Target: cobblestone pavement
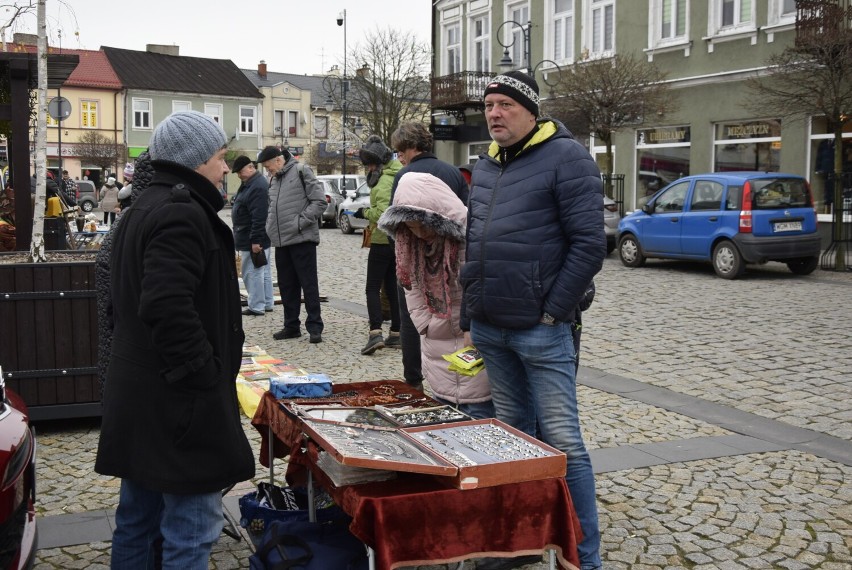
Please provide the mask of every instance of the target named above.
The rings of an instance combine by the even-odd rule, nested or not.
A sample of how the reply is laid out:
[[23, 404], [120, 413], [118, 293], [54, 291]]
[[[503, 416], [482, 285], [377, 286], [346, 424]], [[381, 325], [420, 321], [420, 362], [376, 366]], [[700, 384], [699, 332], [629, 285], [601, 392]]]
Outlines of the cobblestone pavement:
[[[852, 437], [852, 275], [818, 271], [809, 277], [796, 277], [780, 263], [749, 269], [741, 280], [727, 281], [716, 278], [708, 265], [649, 261], [645, 269], [627, 270], [612, 256], [597, 279], [598, 296], [585, 317], [581, 366], [657, 386], [849, 441]], [[852, 565], [852, 467], [792, 448], [774, 451], [717, 457], [601, 473], [597, 476], [604, 568], [637, 570], [785, 568], [849, 569]], [[308, 370], [328, 373], [337, 383], [402, 377], [399, 351], [387, 349], [365, 357], [358, 352], [368, 338], [364, 294], [367, 250], [359, 249], [360, 235], [342, 235], [337, 229], [322, 230], [320, 251], [320, 289], [330, 300], [323, 304], [324, 342], [313, 346], [306, 337], [275, 342], [270, 335], [282, 326], [282, 311], [244, 320], [247, 341]], [[99, 421], [91, 419], [38, 424], [38, 511], [41, 518], [115, 508], [118, 481], [92, 473]], [[731, 434], [719, 426], [598, 389], [580, 385], [578, 395], [585, 434], [590, 449], [615, 448], [659, 442], [681, 442]], [[36, 569], [108, 568], [109, 542], [93, 542], [38, 551]], [[249, 544], [223, 536], [215, 549], [210, 569], [248, 568]], [[243, 495], [268, 474], [260, 467], [255, 480], [237, 486], [230, 495]], [[260, 439], [245, 417], [244, 425], [257, 453]], [[547, 568], [543, 563], [524, 567], [531, 570]]]

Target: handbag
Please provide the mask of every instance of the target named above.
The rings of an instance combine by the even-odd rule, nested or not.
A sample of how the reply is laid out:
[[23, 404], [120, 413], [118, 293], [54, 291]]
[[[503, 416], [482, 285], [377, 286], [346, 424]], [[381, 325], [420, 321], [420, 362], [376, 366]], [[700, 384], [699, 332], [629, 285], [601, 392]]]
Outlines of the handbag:
[[[247, 530], [252, 543], [257, 544], [261, 543], [266, 532], [275, 521], [308, 521], [308, 493], [304, 488], [281, 487], [261, 481], [256, 492], [248, 493], [239, 499], [240, 525]], [[317, 521], [324, 522], [349, 519], [346, 513], [323, 491], [314, 496]]]
[[250, 254], [251, 260], [255, 268], [263, 267], [263, 266], [267, 265], [268, 261], [264, 250], [262, 249], [256, 253], [252, 250]]
[[365, 545], [348, 531], [349, 520], [328, 522], [288, 521], [275, 521], [269, 527], [256, 551], [249, 559], [249, 569], [254, 570], [368, 570], [368, 559]]
[[361, 248], [370, 248], [371, 242], [372, 229], [370, 225], [364, 228], [362, 238], [362, 243]]

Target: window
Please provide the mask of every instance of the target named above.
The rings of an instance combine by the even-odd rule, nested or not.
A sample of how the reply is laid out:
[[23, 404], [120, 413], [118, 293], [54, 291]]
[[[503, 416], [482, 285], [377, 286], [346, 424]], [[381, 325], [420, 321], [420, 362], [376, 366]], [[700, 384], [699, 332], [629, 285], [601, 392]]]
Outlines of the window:
[[584, 40], [591, 57], [604, 57], [612, 54], [614, 47], [615, 0], [584, 0], [584, 12], [586, 16], [587, 29]]
[[487, 72], [491, 72], [490, 59], [490, 47], [489, 14], [476, 16], [471, 20], [472, 52], [471, 58], [474, 71]]
[[573, 60], [574, 33], [573, 6], [573, 0], [554, 0], [553, 5], [553, 49], [552, 58], [557, 62]]
[[204, 113], [214, 119], [217, 123], [221, 124], [222, 110], [222, 105], [218, 104], [204, 103]]
[[[524, 29], [516, 25], [510, 24], [504, 27], [504, 36], [503, 41], [504, 45], [509, 46], [510, 54], [512, 61], [516, 68], [526, 67], [529, 62], [524, 61]], [[508, 5], [506, 21], [510, 20], [525, 27], [527, 26], [530, 20], [529, 7], [525, 4]]]
[[132, 101], [133, 121], [133, 128], [138, 129], [152, 129], [151, 113], [152, 105], [152, 100], [148, 99], [138, 99], [134, 98]]
[[654, 201], [654, 212], [659, 213], [674, 212], [678, 212], [682, 211], [690, 184], [689, 180], [672, 185]]
[[282, 137], [284, 133], [285, 126], [284, 121], [284, 110], [275, 110], [273, 114], [273, 129], [275, 137]]
[[191, 111], [192, 107], [191, 102], [185, 101], [172, 101], [172, 113], [186, 111]]
[[790, 25], [794, 25], [796, 18], [796, 4], [795, 0], [769, 0], [767, 21], [769, 26]]
[[288, 111], [288, 128], [287, 135], [291, 137], [296, 137], [298, 132], [298, 111]]
[[780, 159], [782, 142], [781, 137], [781, 120], [776, 120], [756, 121], [719, 124], [715, 125], [714, 158], [713, 172], [734, 171], [753, 171], [776, 172], [780, 171]]
[[81, 100], [81, 124], [82, 128], [90, 128], [94, 129], [98, 128], [98, 105], [96, 101], [91, 101]]
[[700, 180], [696, 182], [691, 202], [690, 210], [697, 211], [719, 210], [721, 207], [721, 201], [724, 188], [722, 184], [714, 181]]
[[255, 126], [257, 109], [254, 107], [240, 106], [240, 117], [239, 130], [240, 134], [256, 134]]
[[671, 182], [690, 174], [691, 128], [687, 125], [641, 129], [636, 131], [636, 156], [637, 174], [635, 189], [635, 208], [642, 208], [652, 195]]
[[722, 0], [721, 7], [721, 21], [722, 27], [736, 26], [744, 23], [751, 22], [752, 18], [752, 0]]
[[318, 138], [328, 138], [328, 122], [329, 118], [326, 116], [315, 116], [313, 122], [314, 136]]
[[686, 32], [686, 23], [687, 11], [686, 0], [662, 0], [661, 29], [660, 39], [666, 40], [684, 36]]
[[56, 119], [55, 119], [48, 114], [46, 116], [46, 126], [49, 127], [58, 127], [60, 126], [60, 122]]
[[461, 66], [461, 41], [460, 26], [457, 21], [445, 28], [446, 61], [445, 66], [447, 75], [458, 73], [462, 71]]

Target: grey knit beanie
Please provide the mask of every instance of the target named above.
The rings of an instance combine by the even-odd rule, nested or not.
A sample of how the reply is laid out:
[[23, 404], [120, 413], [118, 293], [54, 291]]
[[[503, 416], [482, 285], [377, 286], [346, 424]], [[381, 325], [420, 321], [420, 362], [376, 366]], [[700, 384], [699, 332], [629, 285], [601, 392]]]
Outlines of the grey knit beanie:
[[207, 161], [217, 152], [227, 144], [227, 138], [223, 129], [216, 121], [206, 114], [196, 111], [180, 111], [170, 115], [156, 127], [149, 144], [149, 152], [152, 159], [173, 162], [194, 170], [199, 166]]

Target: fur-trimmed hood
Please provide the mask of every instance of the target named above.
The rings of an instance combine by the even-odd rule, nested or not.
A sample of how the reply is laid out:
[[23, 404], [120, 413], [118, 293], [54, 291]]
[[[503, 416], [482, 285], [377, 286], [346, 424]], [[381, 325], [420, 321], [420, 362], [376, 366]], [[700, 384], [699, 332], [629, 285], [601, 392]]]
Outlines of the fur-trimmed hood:
[[441, 180], [430, 174], [415, 172], [407, 172], [400, 179], [394, 197], [393, 203], [382, 215], [378, 222], [378, 227], [392, 237], [400, 224], [409, 221], [417, 221], [431, 228], [438, 234], [460, 242], [465, 240], [467, 208], [450, 188]]

